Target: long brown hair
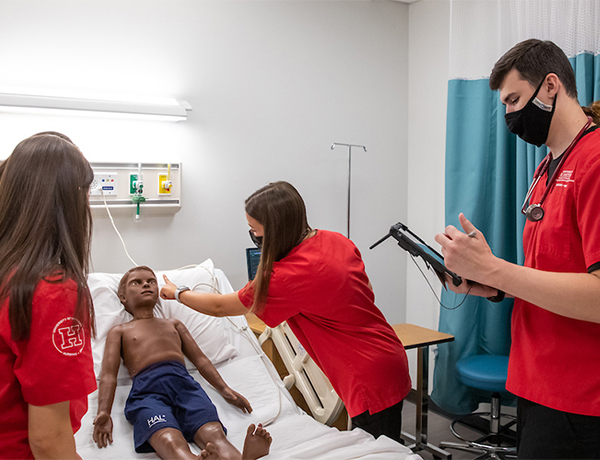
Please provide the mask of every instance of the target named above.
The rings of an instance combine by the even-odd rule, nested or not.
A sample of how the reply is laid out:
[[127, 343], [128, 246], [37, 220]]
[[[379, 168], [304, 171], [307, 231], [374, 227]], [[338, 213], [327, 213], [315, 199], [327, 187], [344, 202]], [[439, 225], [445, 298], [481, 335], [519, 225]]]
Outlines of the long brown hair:
[[289, 183], [281, 181], [271, 183], [253, 193], [245, 202], [245, 210], [248, 215], [258, 221], [264, 228], [264, 232], [260, 262], [253, 282], [254, 294], [254, 303], [252, 309], [254, 311], [263, 306], [266, 301], [273, 264], [288, 255], [291, 250], [300, 243], [307, 232], [311, 230], [308, 224], [304, 201], [296, 189]]
[[93, 179], [93, 170], [80, 151], [67, 136], [54, 132], [44, 132], [32, 136], [22, 141], [0, 167], [0, 305], [9, 298], [9, 316], [13, 340], [25, 340], [30, 335], [33, 294], [39, 281], [45, 277], [56, 274], [61, 278], [56, 283], [72, 278], [77, 284], [78, 297], [75, 316], [89, 326], [93, 336], [95, 332], [93, 306], [86, 280], [88, 271], [92, 228], [92, 219], [88, 199], [89, 187]]
[[600, 125], [600, 100], [597, 100], [586, 107], [582, 107], [582, 108], [584, 112], [587, 116], [591, 116], [593, 119], [593, 123], [597, 125]]

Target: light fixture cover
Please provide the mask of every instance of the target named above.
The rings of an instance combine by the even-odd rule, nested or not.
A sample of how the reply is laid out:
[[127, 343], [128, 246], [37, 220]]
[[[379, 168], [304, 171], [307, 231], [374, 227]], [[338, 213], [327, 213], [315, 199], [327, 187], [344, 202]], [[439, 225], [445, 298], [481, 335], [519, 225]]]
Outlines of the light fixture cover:
[[25, 94], [18, 94], [0, 93], [0, 110], [5, 111], [33, 111], [41, 113], [45, 111], [65, 111], [113, 116], [117, 117], [122, 116], [139, 118], [156, 119], [172, 121], [182, 121], [187, 119], [187, 112], [192, 110], [191, 106], [185, 101], [177, 101], [173, 100], [173, 104], [148, 102], [139, 102], [85, 98], [29, 95]]

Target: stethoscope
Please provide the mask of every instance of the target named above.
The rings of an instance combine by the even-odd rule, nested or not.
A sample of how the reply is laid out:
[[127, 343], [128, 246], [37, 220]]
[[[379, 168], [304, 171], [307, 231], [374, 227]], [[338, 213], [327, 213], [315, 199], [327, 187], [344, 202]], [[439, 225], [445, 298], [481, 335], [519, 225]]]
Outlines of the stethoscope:
[[529, 188], [524, 201], [521, 211], [530, 222], [538, 222], [542, 220], [544, 216], [544, 211], [542, 206], [552, 187], [558, 175], [563, 164], [577, 143], [592, 123], [593, 119], [588, 116], [588, 121], [573, 140], [562, 155], [561, 159], [549, 181], [539, 203], [528, 205], [530, 197], [540, 179], [547, 171], [552, 160], [552, 153], [550, 152], [536, 170], [532, 183]]

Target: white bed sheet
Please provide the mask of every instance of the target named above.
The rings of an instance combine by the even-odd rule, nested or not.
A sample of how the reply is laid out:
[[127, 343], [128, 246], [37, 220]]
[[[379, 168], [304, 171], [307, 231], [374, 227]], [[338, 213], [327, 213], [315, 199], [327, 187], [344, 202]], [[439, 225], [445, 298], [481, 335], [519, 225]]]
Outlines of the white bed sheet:
[[[291, 396], [284, 386], [273, 365], [260, 348], [244, 317], [234, 317], [223, 321], [224, 327], [230, 341], [238, 351], [237, 356], [215, 366], [229, 385], [246, 397], [254, 409], [251, 414], [244, 414], [238, 409], [226, 403], [215, 390], [200, 377], [197, 371], [190, 371], [191, 375], [200, 382], [216, 406], [223, 424], [227, 427], [229, 439], [241, 452], [247, 427], [251, 423], [263, 423], [272, 436], [271, 453], [264, 459], [333, 460], [357, 459], [368, 460], [416, 460], [422, 458], [405, 447], [385, 437], [376, 440], [370, 435], [359, 429], [348, 432], [326, 426], [316, 421], [296, 406]], [[114, 444], [100, 450], [92, 440], [93, 427], [92, 423], [97, 411], [97, 391], [89, 395], [89, 409], [82, 421], [82, 426], [75, 436], [78, 452], [84, 460], [129, 459], [157, 459], [157, 454], [137, 454], [133, 447], [133, 429], [124, 416], [123, 411], [131, 386], [131, 380], [119, 379], [112, 411]], [[222, 271], [216, 269], [215, 273], [221, 292], [232, 292], [231, 286]], [[198, 453], [199, 449], [193, 444], [189, 444], [192, 451]]]

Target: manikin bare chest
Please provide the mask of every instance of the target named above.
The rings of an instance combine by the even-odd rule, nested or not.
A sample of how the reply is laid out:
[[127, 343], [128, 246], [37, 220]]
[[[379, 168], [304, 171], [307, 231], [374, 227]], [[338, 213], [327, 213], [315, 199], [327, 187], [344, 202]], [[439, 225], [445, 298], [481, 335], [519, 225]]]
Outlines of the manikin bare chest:
[[133, 320], [123, 325], [121, 352], [124, 363], [132, 377], [145, 368], [160, 361], [173, 360], [184, 363], [184, 357], [181, 340], [177, 330], [172, 322], [164, 319], [156, 318]]

